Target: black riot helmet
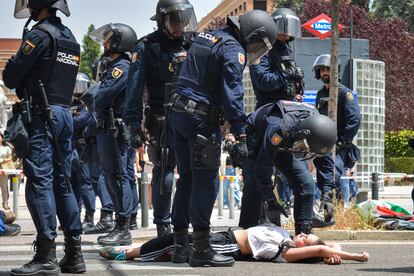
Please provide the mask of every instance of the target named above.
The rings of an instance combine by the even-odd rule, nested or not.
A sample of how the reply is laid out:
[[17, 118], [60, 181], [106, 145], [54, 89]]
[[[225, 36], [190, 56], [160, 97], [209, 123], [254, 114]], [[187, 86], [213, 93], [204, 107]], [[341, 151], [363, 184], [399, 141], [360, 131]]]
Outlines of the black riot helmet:
[[[330, 58], [331, 58], [330, 54], [323, 54], [319, 56], [318, 56], [315, 61], [313, 65], [313, 70], [315, 74], [315, 78], [319, 80], [321, 78], [320, 69], [324, 67], [326, 68], [330, 68]], [[340, 71], [340, 60], [338, 60], [338, 74]]]
[[137, 41], [137, 36], [134, 30], [129, 26], [125, 24], [121, 23], [109, 23], [93, 31], [88, 36], [93, 40], [103, 45], [108, 41], [110, 41], [109, 49], [110, 53], [121, 53], [132, 52], [134, 48]]
[[159, 0], [156, 10], [156, 14], [150, 18], [151, 20], [156, 21], [159, 29], [165, 28], [166, 24], [182, 24], [182, 32], [196, 32], [199, 28], [193, 7], [188, 0]]
[[80, 72], [77, 75], [73, 94], [75, 97], [79, 97], [83, 95], [87, 90], [89, 88], [90, 80], [88, 76], [84, 73]]
[[299, 140], [295, 141], [292, 147], [293, 155], [294, 153], [295, 158], [302, 160], [310, 159], [317, 156], [323, 156], [329, 154], [334, 148], [337, 137], [337, 130], [336, 125], [328, 116], [317, 114], [313, 114], [301, 121], [298, 130], [301, 131], [307, 131], [308, 134], [306, 138]]
[[267, 53], [273, 46], [276, 41], [277, 33], [275, 24], [271, 17], [266, 12], [259, 10], [253, 10], [238, 17], [232, 16], [228, 18], [228, 25], [238, 28], [240, 31], [241, 43], [247, 54], [247, 60], [248, 66], [252, 64], [258, 59]]
[[295, 38], [299, 38], [302, 36], [301, 31], [301, 22], [299, 18], [296, 13], [292, 10], [288, 8], [278, 8], [271, 16], [275, 22], [278, 34], [282, 34], [290, 36], [294, 39]]
[[16, 0], [15, 6], [14, 17], [19, 19], [31, 17], [36, 20], [37, 14], [44, 8], [49, 8], [59, 10], [67, 16], [70, 16], [69, 8], [66, 0]]

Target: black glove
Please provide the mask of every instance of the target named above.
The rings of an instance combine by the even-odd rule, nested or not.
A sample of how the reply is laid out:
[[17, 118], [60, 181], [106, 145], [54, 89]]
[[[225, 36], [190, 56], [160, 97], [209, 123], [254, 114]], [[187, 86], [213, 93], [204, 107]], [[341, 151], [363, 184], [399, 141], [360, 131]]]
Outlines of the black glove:
[[334, 215], [334, 206], [332, 202], [333, 194], [333, 193], [334, 192], [330, 191], [322, 194], [320, 206], [319, 210], [322, 211], [324, 211], [325, 222], [327, 222], [331, 221]]
[[287, 73], [289, 79], [290, 78], [296, 80], [302, 80], [304, 77], [304, 71], [301, 67], [295, 66], [287, 68], [285, 72]]
[[264, 205], [265, 215], [269, 221], [277, 225], [278, 226], [280, 226], [280, 214], [283, 214], [287, 219], [288, 215], [286, 211], [275, 199], [271, 199], [271, 200], [264, 201]]
[[135, 149], [139, 149], [142, 146], [143, 142], [143, 135], [141, 127], [131, 127], [130, 130], [131, 137], [130, 138], [131, 147]]
[[230, 152], [229, 153], [233, 163], [234, 168], [235, 167], [241, 167], [241, 166], [243, 162], [247, 157], [248, 155], [248, 151], [246, 143], [246, 137], [244, 136], [239, 138], [237, 143], [233, 145], [233, 146]]

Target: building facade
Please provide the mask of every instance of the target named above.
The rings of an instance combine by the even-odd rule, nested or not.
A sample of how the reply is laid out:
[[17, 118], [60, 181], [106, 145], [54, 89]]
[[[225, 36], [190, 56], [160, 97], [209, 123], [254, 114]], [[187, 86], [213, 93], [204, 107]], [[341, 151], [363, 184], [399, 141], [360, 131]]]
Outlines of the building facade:
[[[2, 72], [4, 69], [5, 65], [10, 57], [16, 54], [16, 53], [20, 47], [21, 43], [21, 39], [3, 38], [4, 39], [0, 39], [0, 81], [2, 78]], [[17, 100], [17, 98], [14, 92], [15, 91], [11, 91], [4, 86], [2, 80], [0, 83], [1, 89], [5, 94], [8, 100], [13, 102]]]
[[238, 16], [243, 14], [254, 9], [263, 10], [271, 13], [273, 9], [273, 0], [223, 0], [216, 8], [211, 11], [208, 15], [201, 19], [199, 23], [200, 30], [206, 29], [212, 19], [216, 17], [223, 18], [230, 16]]

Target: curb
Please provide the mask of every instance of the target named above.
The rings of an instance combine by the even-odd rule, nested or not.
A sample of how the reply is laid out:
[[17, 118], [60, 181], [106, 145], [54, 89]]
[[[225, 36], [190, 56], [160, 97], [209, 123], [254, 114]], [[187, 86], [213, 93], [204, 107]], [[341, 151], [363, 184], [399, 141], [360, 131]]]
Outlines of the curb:
[[[369, 240], [382, 241], [399, 241], [414, 240], [414, 231], [409, 231], [388, 230], [390, 231], [382, 230], [331, 230], [313, 229], [315, 235], [319, 236], [322, 240], [330, 240], [353, 241], [365, 241]], [[288, 231], [292, 234], [294, 234], [293, 231]]]

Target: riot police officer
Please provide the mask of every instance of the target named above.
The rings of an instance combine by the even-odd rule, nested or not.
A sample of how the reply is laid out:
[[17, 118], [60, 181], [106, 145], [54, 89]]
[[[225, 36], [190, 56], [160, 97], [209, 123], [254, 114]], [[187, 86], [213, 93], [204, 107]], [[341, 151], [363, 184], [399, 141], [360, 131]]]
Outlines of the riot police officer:
[[[234, 265], [234, 259], [217, 253], [210, 247], [210, 219], [216, 195], [214, 184], [218, 176], [221, 140], [220, 123], [222, 115], [231, 125], [230, 131], [238, 141], [232, 159], [236, 162], [242, 161], [247, 155], [244, 125], [245, 120], [243, 98], [243, 73], [246, 63], [250, 64], [267, 52], [272, 46], [276, 37], [276, 27], [271, 17], [262, 11], [255, 10], [238, 17], [229, 17], [227, 24], [224, 28], [201, 33], [197, 35], [182, 66], [178, 80], [177, 93], [173, 96], [171, 117], [172, 143], [176, 152], [177, 167], [180, 175], [173, 203], [172, 220], [174, 227], [174, 236], [175, 250], [173, 256], [173, 262], [185, 262], [190, 258], [188, 263], [192, 266], [230, 266]], [[190, 251], [188, 244], [188, 232], [189, 222], [193, 227], [193, 250], [190, 257]]]
[[159, 237], [171, 232], [170, 226], [171, 212], [171, 196], [174, 174], [175, 163], [173, 150], [167, 144], [166, 139], [168, 132], [168, 113], [164, 109], [164, 105], [169, 102], [171, 95], [175, 89], [178, 72], [190, 46], [191, 38], [191, 33], [197, 31], [198, 25], [191, 5], [188, 0], [160, 0], [157, 5], [155, 16], [150, 19], [157, 21], [158, 30], [142, 38], [137, 45], [132, 56], [132, 62], [129, 72], [126, 99], [127, 104], [124, 116], [125, 122], [130, 125], [131, 133], [131, 143], [133, 148], [137, 149], [141, 146], [143, 137], [141, 126], [143, 115], [142, 98], [145, 85], [148, 92], [148, 101], [145, 110], [145, 128], [148, 133], [148, 153], [150, 161], [154, 164], [152, 184], [152, 199], [154, 211], [154, 222], [157, 226], [157, 233]]
[[73, 118], [73, 127], [74, 131], [72, 139], [73, 145], [72, 167], [71, 180], [75, 196], [78, 202], [80, 212], [82, 203], [85, 207], [85, 217], [82, 225], [83, 233], [94, 227], [95, 197], [95, 193], [93, 189], [89, 168], [88, 164], [81, 158], [86, 145], [83, 135], [84, 130], [92, 119], [91, 114], [83, 103], [80, 98], [88, 89], [90, 81], [88, 76], [84, 73], [78, 73], [73, 95], [74, 97], [71, 106], [71, 110]]
[[127, 170], [127, 153], [129, 138], [129, 133], [122, 119], [125, 101], [125, 95], [130, 58], [127, 54], [132, 51], [137, 40], [136, 33], [130, 26], [120, 23], [111, 23], [101, 27], [89, 34], [91, 38], [104, 44], [104, 53], [102, 58], [106, 60], [107, 64], [107, 68], [101, 77], [101, 83], [95, 87], [93, 92], [95, 105], [95, 109], [97, 116], [97, 125], [100, 130], [97, 137], [98, 148], [106, 183], [109, 192], [113, 203], [116, 215], [116, 221], [114, 229], [106, 235], [98, 238], [98, 243], [102, 245], [121, 245], [130, 244], [132, 241], [130, 230], [130, 220], [132, 208], [132, 194], [131, 187]]
[[336, 137], [336, 130], [334, 122], [326, 116], [320, 115], [314, 107], [308, 104], [291, 101], [282, 100], [275, 103], [266, 104], [248, 117], [246, 130], [249, 136], [249, 154], [257, 155], [254, 170], [255, 183], [263, 201], [266, 216], [272, 223], [280, 223], [280, 208], [273, 192], [273, 183], [271, 179], [274, 165], [285, 176], [294, 193], [294, 209], [295, 231], [296, 235], [302, 233], [309, 234], [312, 226], [314, 192], [314, 181], [304, 161], [314, 157], [328, 154], [334, 148]]
[[[339, 84], [338, 91], [337, 122], [337, 131], [338, 135], [336, 145], [336, 157], [334, 162], [332, 155], [328, 155], [323, 157], [314, 159], [314, 163], [317, 170], [317, 184], [322, 193], [321, 202], [321, 210], [325, 209], [325, 222], [331, 222], [334, 209], [332, 203], [333, 189], [340, 186], [340, 177], [345, 175], [345, 157], [348, 151], [354, 146], [352, 142], [358, 131], [361, 119], [361, 115], [356, 92], [351, 90], [342, 84]], [[313, 65], [313, 69], [315, 73], [315, 78], [322, 81], [325, 85], [318, 91], [315, 104], [320, 113], [326, 115], [328, 114], [328, 108], [330, 81], [330, 54], [324, 54], [317, 57]]]
[[[23, 100], [13, 108], [15, 113], [19, 113], [23, 120], [28, 134], [30, 148], [23, 158], [23, 167], [24, 173], [27, 178], [26, 187], [26, 202], [37, 231], [35, 246], [36, 253], [31, 261], [20, 268], [11, 270], [11, 275], [36, 275], [44, 273], [54, 274], [60, 271], [68, 273], [84, 273], [86, 269], [81, 251], [81, 240], [80, 235], [82, 231], [78, 206], [74, 195], [71, 191], [69, 177], [71, 170], [71, 159], [72, 151], [71, 140], [73, 129], [72, 116], [69, 108], [71, 101], [79, 65], [80, 47], [72, 33], [61, 21], [56, 15], [58, 9], [67, 16], [71, 15], [65, 0], [29, 0], [27, 1], [16, 1], [15, 17], [22, 18], [26, 16], [31, 16], [26, 24], [26, 28], [32, 19], [38, 22], [32, 29], [24, 34], [23, 42], [15, 57], [9, 60], [3, 72], [3, 79], [8, 88], [16, 88], [18, 97]], [[56, 258], [56, 214], [59, 219], [65, 235], [65, 256], [58, 264]]]
[[[272, 49], [254, 64], [249, 67], [251, 79], [256, 98], [256, 109], [266, 104], [280, 100], [294, 100], [301, 101], [303, 90], [303, 72], [302, 68], [298, 67], [293, 59], [290, 47], [290, 43], [296, 38], [301, 38], [301, 23], [299, 18], [293, 10], [286, 8], [279, 8], [271, 15], [277, 27], [277, 37]], [[253, 156], [250, 156], [243, 164], [243, 168], [242, 172], [244, 181], [241, 214], [240, 212], [239, 226], [246, 229], [256, 225], [260, 222], [262, 202], [259, 196], [254, 183], [254, 176], [253, 169], [256, 161]]]

